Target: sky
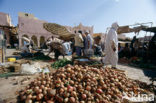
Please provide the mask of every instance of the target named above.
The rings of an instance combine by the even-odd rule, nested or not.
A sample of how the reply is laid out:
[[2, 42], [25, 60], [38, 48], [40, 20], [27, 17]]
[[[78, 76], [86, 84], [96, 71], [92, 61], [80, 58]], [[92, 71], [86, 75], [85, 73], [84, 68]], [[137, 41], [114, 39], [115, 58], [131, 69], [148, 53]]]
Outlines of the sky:
[[[16, 25], [18, 24], [18, 12], [22, 12], [31, 13], [35, 15], [35, 17], [39, 18], [39, 19], [54, 23], [57, 23], [63, 25], [71, 26], [75, 26], [81, 23], [86, 26], [94, 26], [94, 33], [101, 33], [99, 32], [105, 33], [108, 26], [109, 28], [113, 22], [118, 22], [119, 26], [129, 25], [137, 23], [140, 23], [153, 22], [153, 26], [156, 26], [156, 0], [0, 0], [0, 12], [4, 12], [10, 14], [13, 24]], [[132, 38], [132, 34], [127, 34], [125, 35]], [[144, 33], [141, 33], [140, 36], [144, 36]]]

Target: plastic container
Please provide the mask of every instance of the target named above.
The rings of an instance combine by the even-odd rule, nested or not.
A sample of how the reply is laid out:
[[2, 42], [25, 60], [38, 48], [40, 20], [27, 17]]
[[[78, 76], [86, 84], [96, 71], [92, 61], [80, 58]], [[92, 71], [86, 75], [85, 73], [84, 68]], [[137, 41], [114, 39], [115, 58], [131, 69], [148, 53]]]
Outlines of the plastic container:
[[15, 62], [16, 60], [16, 58], [8, 58], [8, 62]]

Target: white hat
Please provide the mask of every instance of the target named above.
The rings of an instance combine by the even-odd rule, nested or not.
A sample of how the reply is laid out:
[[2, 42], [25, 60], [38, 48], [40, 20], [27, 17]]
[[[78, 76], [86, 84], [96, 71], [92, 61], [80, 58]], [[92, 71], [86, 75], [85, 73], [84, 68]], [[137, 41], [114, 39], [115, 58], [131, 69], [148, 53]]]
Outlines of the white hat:
[[112, 24], [112, 29], [113, 27], [116, 31], [117, 30], [119, 26], [117, 22], [115, 22]]
[[89, 34], [89, 31], [87, 30], [86, 29], [85, 33]]
[[89, 31], [87, 30], [84, 32], [89, 34]]

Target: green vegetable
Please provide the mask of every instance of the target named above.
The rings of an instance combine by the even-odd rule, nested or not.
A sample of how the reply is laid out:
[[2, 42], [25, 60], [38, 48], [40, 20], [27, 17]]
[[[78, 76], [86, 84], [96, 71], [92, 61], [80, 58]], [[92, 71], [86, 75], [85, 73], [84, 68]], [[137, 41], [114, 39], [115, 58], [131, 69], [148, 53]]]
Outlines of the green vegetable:
[[31, 59], [34, 60], [52, 60], [52, 58], [48, 56], [43, 54], [44, 53], [37, 52], [39, 53], [35, 53], [33, 58]]
[[63, 59], [59, 60], [55, 62], [51, 65], [53, 68], [57, 69], [61, 67], [63, 67], [68, 64], [72, 64], [72, 61], [66, 59]]

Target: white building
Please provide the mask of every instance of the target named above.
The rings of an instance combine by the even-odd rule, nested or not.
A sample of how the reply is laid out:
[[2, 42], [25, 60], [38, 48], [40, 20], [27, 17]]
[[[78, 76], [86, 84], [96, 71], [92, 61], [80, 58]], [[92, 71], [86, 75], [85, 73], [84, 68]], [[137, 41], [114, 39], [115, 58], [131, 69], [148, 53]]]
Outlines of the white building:
[[[24, 36], [32, 40], [33, 40], [36, 45], [36, 46], [40, 47], [44, 41], [46, 41], [50, 36], [51, 38], [52, 34], [46, 30], [45, 29], [44, 30], [43, 23], [46, 23], [46, 21], [40, 20], [35, 17], [34, 16], [33, 14], [23, 13], [19, 13], [18, 16], [18, 27], [19, 43], [19, 47], [23, 46], [23, 44], [22, 37]], [[72, 27], [70, 26], [65, 26], [68, 30], [69, 31], [74, 34], [74, 33], [78, 33], [79, 29], [80, 30], [84, 33], [87, 29], [92, 36], [93, 32], [93, 26], [89, 27], [90, 26], [83, 26], [81, 23], [77, 26]]]
[[78, 31], [82, 31], [82, 33], [85, 33], [85, 31], [89, 31], [89, 32], [92, 36], [93, 32], [93, 28], [95, 27], [91, 26], [85, 26], [81, 24], [83, 23], [81, 23], [77, 26], [72, 27], [70, 26], [65, 26], [68, 30], [69, 31], [72, 33], [78, 33]]
[[46, 21], [40, 20], [35, 17], [34, 16], [33, 14], [21, 13], [19, 13], [18, 20], [18, 29], [19, 43], [19, 47], [23, 46], [24, 41], [22, 39], [23, 36], [28, 38], [34, 41], [35, 45], [38, 47], [40, 47], [42, 44], [43, 43], [50, 37], [52, 36], [52, 34], [43, 28], [43, 23], [46, 23]]
[[11, 44], [10, 40], [11, 41], [12, 32], [11, 34], [11, 29], [13, 28], [13, 24], [12, 24], [10, 15], [6, 13], [0, 12], [0, 35], [2, 36], [3, 33], [4, 35], [3, 39], [4, 37], [6, 40], [7, 47], [8, 46], [12, 45]]

